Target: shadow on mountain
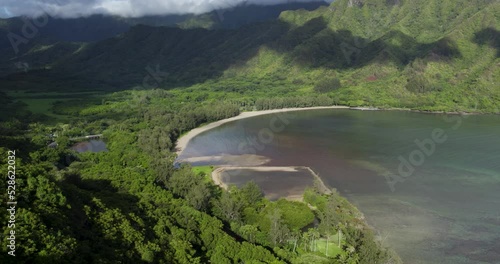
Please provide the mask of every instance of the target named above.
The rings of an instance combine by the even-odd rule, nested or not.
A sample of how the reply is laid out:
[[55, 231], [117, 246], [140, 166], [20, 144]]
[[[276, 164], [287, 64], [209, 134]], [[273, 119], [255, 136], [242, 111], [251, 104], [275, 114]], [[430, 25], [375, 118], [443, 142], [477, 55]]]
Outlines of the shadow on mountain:
[[[127, 215], [131, 213], [140, 214], [144, 213], [136, 208], [129, 207], [130, 204], [137, 204], [138, 198], [129, 194], [120, 193], [118, 189], [112, 186], [110, 180], [93, 180], [83, 179], [78, 175], [72, 175], [67, 177], [64, 182], [65, 184], [69, 184], [79, 189], [80, 193], [78, 196], [78, 199], [87, 203], [89, 203], [93, 197], [100, 199], [108, 208], [115, 208], [120, 210]], [[92, 196], [86, 196], [85, 193], [92, 193]], [[70, 198], [73, 195], [69, 195]]]
[[490, 27], [482, 30], [476, 33], [474, 38], [474, 42], [481, 45], [488, 45], [493, 48], [497, 49], [497, 57], [500, 57], [500, 31]]
[[300, 26], [296, 26], [280, 21], [250, 25], [236, 30], [214, 30], [194, 29], [184, 30], [176, 28], [152, 27], [140, 25], [132, 28], [126, 34], [90, 45], [58, 64], [53, 69], [12, 75], [4, 79], [2, 86], [34, 89], [67, 90], [69, 85], [71, 89], [120, 90], [135, 88], [174, 87], [188, 86], [221, 77], [226, 70], [236, 65], [244, 65], [258, 54], [260, 47], [266, 47], [284, 55], [289, 63], [311, 68], [339, 69], [340, 70], [360, 68], [375, 62], [385, 63], [390, 62], [402, 67], [417, 58], [431, 57], [436, 60], [448, 60], [461, 56], [454, 42], [448, 39], [442, 39], [433, 43], [419, 43], [412, 37], [397, 31], [392, 31], [375, 41], [355, 36], [349, 30], [332, 31], [322, 17], [317, 17]]
[[445, 60], [462, 57], [457, 45], [452, 40], [445, 38], [433, 43], [418, 43], [414, 38], [399, 31], [391, 31], [380, 38], [375, 40], [371, 40], [353, 35], [351, 31], [345, 30], [333, 31], [328, 28], [323, 18], [317, 18], [311, 20], [301, 27], [296, 29], [292, 29], [281, 41], [277, 51], [283, 51], [283, 47], [286, 47], [285, 51], [289, 58], [303, 66], [315, 68], [341, 69], [360, 68], [375, 62], [391, 62], [401, 66], [406, 65], [415, 59], [430, 56], [440, 60]]
[[[136, 206], [138, 203], [138, 198], [129, 194], [121, 193], [107, 180], [93, 180], [81, 179], [79, 175], [72, 175], [62, 182], [60, 186], [68, 200], [68, 204], [71, 204], [71, 212], [67, 214], [72, 219], [67, 219], [72, 228], [78, 232], [71, 235], [79, 242], [75, 251], [79, 255], [71, 256], [66, 256], [71, 262], [90, 263], [115, 260], [125, 258], [130, 248], [122, 242], [126, 240], [121, 232], [117, 232], [115, 238], [111, 238], [109, 231], [104, 229], [102, 225], [97, 225], [97, 218], [89, 217], [85, 210], [90, 210], [90, 215], [96, 215], [100, 213], [107, 213], [110, 217], [105, 221], [110, 221], [109, 225], [115, 225], [114, 220], [119, 221], [112, 212], [117, 208], [130, 223], [131, 227], [141, 232], [152, 234], [151, 225], [146, 221], [144, 227], [138, 227], [130, 216], [130, 214], [140, 215], [142, 219], [147, 219], [145, 212]], [[141, 262], [140, 256], [135, 255], [127, 257], [138, 262]], [[98, 198], [106, 210], [96, 205], [94, 198]]]

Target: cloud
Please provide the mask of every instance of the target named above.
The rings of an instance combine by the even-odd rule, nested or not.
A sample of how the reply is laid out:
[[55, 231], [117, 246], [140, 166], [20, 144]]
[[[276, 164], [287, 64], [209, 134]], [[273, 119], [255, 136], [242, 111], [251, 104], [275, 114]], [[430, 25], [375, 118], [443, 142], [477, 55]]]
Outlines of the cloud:
[[280, 4], [290, 2], [310, 2], [319, 0], [21, 0], [0, 0], [4, 8], [0, 15], [17, 16], [23, 15], [30, 16], [36, 16], [47, 13], [53, 16], [69, 18], [99, 14], [105, 14], [122, 16], [127, 17], [138, 17], [148, 15], [183, 14], [190, 13], [198, 14], [211, 11], [216, 9], [229, 8], [244, 3], [264, 5]]

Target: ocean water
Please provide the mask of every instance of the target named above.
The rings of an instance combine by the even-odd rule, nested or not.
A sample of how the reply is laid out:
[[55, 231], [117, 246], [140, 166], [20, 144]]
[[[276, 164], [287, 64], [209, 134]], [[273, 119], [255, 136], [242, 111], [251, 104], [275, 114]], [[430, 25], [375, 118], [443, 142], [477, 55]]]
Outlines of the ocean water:
[[[253, 154], [267, 157], [271, 161], [265, 166], [306, 166], [312, 168], [329, 188], [336, 188], [363, 212], [369, 224], [376, 229], [380, 240], [399, 254], [405, 263], [500, 263], [500, 116], [491, 115], [471, 116], [432, 114], [392, 111], [360, 111], [332, 109], [291, 112], [285, 114], [260, 116], [231, 122], [199, 135], [190, 142], [182, 155], [184, 158], [217, 155], [234, 155]], [[278, 192], [286, 192], [287, 185], [273, 180], [273, 185], [267, 187]], [[251, 176], [245, 174], [243, 178], [251, 180]]]

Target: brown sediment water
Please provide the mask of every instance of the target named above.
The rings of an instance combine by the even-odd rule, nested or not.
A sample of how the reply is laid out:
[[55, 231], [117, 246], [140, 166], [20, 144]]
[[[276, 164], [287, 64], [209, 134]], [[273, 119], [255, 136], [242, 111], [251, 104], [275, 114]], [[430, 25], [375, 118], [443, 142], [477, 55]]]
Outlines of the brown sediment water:
[[257, 166], [265, 164], [271, 161], [270, 159], [264, 156], [255, 155], [249, 154], [237, 155], [233, 155], [221, 154], [223, 155], [194, 157], [176, 160], [179, 162], [185, 162], [193, 164], [200, 163], [205, 163], [213, 165], [238, 166]]
[[272, 200], [276, 200], [280, 198], [284, 198], [290, 200], [302, 200], [305, 188], [319, 185], [320, 191], [327, 193], [331, 192], [323, 183], [321, 179], [311, 168], [302, 166], [296, 167], [289, 166], [287, 167], [258, 166], [249, 167], [235, 166], [230, 167], [225, 166], [216, 168], [212, 173], [212, 178], [214, 183], [227, 190], [229, 185], [234, 185], [239, 187], [250, 181], [254, 181], [262, 190], [266, 198]]

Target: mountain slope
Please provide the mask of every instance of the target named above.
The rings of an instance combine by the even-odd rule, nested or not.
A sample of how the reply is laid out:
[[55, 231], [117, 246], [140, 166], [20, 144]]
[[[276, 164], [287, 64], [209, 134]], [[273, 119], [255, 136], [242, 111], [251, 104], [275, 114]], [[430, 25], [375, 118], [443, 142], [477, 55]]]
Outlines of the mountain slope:
[[[313, 10], [321, 6], [325, 6], [326, 2], [319, 1], [306, 3], [296, 2], [266, 6], [245, 3], [229, 8], [221, 9], [198, 15], [191, 14], [177, 15], [159, 15], [130, 18], [116, 16], [98, 15], [76, 18], [64, 18], [48, 17], [46, 24], [38, 28], [39, 34], [44, 37], [53, 39], [57, 41], [78, 42], [89, 42], [103, 40], [126, 32], [132, 27], [136, 25], [145, 25], [157, 27], [163, 26], [187, 28], [204, 28], [208, 29], [225, 28], [236, 28], [253, 23], [276, 19], [278, 18], [281, 12], [288, 10], [295, 10], [300, 9], [309, 10]], [[21, 31], [22, 26], [25, 18], [17, 17], [6, 19], [0, 19], [0, 30], [5, 30], [11, 32]]]
[[294, 2], [290, 1], [286, 3], [266, 6], [250, 4], [244, 3], [233, 7], [217, 10], [204, 14], [198, 16], [194, 16], [183, 21], [177, 24], [182, 28], [188, 29], [193, 28], [220, 29], [233, 29], [254, 23], [269, 21], [278, 18], [282, 11], [306, 10], [311, 11], [325, 5], [326, 7], [327, 3], [322, 1], [308, 2]]
[[[356, 68], [362, 64], [362, 68], [344, 71], [324, 71], [334, 75], [342, 74], [342, 80], [352, 88], [339, 92], [341, 97], [359, 98], [359, 104], [388, 104], [392, 106], [421, 107], [428, 109], [485, 109], [496, 110], [499, 98], [498, 84], [499, 80], [498, 53], [499, 1], [456, 1], [453, 5], [431, 0], [421, 1], [392, 1], [372, 1], [337, 1], [328, 8], [323, 8], [317, 11], [300, 14], [293, 12], [283, 12], [281, 19], [299, 26], [315, 18], [321, 18], [328, 24], [328, 28], [308, 39], [308, 43], [301, 45], [292, 52], [297, 53], [311, 51], [327, 54], [335, 54], [335, 47], [325, 45], [324, 36], [329, 31], [344, 32], [354, 38], [340, 43], [345, 62]], [[326, 63], [337, 60], [331, 56], [321, 63]], [[311, 49], [313, 45], [320, 47]], [[464, 93], [471, 97], [463, 97]], [[353, 2], [358, 4], [350, 6]]]
[[[68, 19], [49, 17], [45, 20], [39, 17], [38, 21], [47, 21], [39, 26], [31, 20], [19, 17], [0, 19], [0, 34], [7, 37], [0, 39], [0, 77], [16, 72], [20, 72], [30, 69], [50, 68], [55, 62], [72, 54], [85, 45], [80, 43], [101, 41], [129, 31], [133, 27], [137, 25], [176, 27], [181, 27], [186, 29], [207, 28], [205, 29], [237, 28], [257, 22], [277, 19], [282, 11], [300, 9], [313, 10], [327, 3], [320, 1], [315, 2], [299, 3], [293, 2], [268, 6], [262, 6], [244, 3], [231, 8], [222, 9], [199, 15], [190, 14], [180, 15], [169, 15], [147, 16], [135, 18], [126, 18], [113, 16], [95, 15], [87, 17]], [[34, 27], [35, 35], [26, 38], [24, 32], [30, 32]], [[13, 47], [12, 42], [19, 42], [16, 48]], [[33, 28], [26, 26], [35, 24]]]

